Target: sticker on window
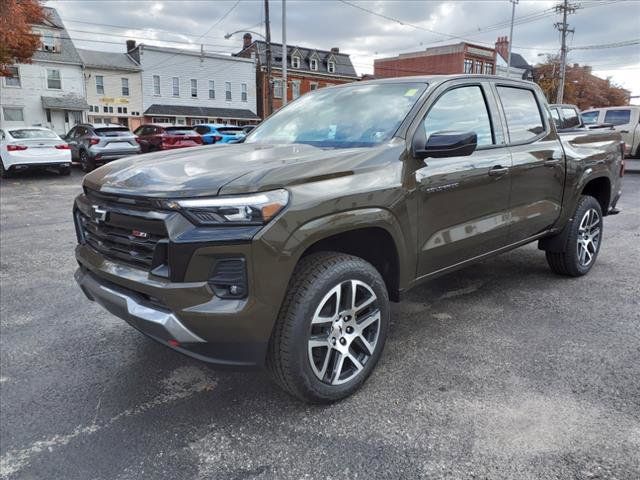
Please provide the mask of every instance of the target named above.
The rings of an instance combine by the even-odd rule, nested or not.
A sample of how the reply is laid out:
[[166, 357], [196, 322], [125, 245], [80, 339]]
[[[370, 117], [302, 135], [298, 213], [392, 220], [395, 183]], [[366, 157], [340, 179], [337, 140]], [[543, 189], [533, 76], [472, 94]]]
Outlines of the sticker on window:
[[404, 96], [408, 97], [412, 97], [417, 93], [418, 89], [416, 88], [410, 88], [412, 89], [408, 89], [405, 93]]

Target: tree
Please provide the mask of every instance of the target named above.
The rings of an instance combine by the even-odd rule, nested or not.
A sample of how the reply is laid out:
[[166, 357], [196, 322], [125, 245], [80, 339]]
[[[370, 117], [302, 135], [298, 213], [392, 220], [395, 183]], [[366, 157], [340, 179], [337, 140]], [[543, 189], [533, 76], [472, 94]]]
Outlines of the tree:
[[[612, 83], [610, 79], [604, 79], [594, 75], [590, 66], [581, 66], [577, 64], [566, 67], [564, 102], [577, 105], [581, 110], [597, 107], [628, 105], [630, 92]], [[549, 55], [543, 64], [536, 66], [534, 78], [543, 91], [546, 97], [550, 103], [555, 103], [560, 77], [560, 59], [558, 55], [553, 56]]]
[[8, 67], [16, 63], [30, 63], [32, 55], [40, 46], [41, 39], [32, 32], [31, 25], [41, 23], [45, 18], [45, 13], [39, 0], [0, 0], [0, 77], [9, 75]]

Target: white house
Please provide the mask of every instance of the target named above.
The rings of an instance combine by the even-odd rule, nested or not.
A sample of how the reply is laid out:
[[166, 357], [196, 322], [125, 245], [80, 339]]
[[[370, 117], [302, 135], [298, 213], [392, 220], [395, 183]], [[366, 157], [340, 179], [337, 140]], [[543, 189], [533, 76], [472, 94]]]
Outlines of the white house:
[[34, 53], [31, 64], [17, 64], [11, 67], [11, 76], [3, 77], [0, 83], [0, 104], [2, 108], [0, 119], [0, 126], [38, 125], [51, 128], [60, 134], [64, 134], [77, 123], [84, 121], [89, 107], [85, 99], [85, 94], [82, 62], [62, 22], [55, 9], [44, 7], [47, 19], [41, 24], [33, 25], [33, 32], [41, 37], [42, 42], [39, 50]]
[[92, 123], [119, 123], [134, 130], [142, 123], [142, 97], [141, 68], [127, 53], [107, 52], [77, 49], [84, 64], [84, 71], [86, 98], [89, 105], [88, 120]]
[[142, 67], [142, 92], [143, 114], [146, 122], [192, 125], [210, 122], [237, 124], [255, 123], [259, 118], [256, 113], [256, 71], [254, 59], [241, 58], [216, 54], [200, 51], [160, 47], [144, 44], [135, 45], [133, 41], [127, 42], [128, 54]]

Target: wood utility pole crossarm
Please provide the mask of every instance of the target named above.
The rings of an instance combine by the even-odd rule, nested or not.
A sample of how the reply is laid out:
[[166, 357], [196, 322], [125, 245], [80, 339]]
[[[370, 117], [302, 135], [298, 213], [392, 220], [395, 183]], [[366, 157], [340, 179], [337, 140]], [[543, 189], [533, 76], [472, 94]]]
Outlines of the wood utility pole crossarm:
[[569, 4], [568, 0], [563, 0], [563, 3], [556, 6], [556, 12], [562, 12], [563, 20], [561, 23], [556, 23], [555, 26], [561, 33], [560, 79], [558, 89], [556, 103], [562, 104], [563, 102], [567, 56], [568, 49], [567, 44], [567, 37], [568, 33], [574, 33], [576, 29], [569, 29], [567, 22], [567, 18], [568, 14], [575, 13], [577, 7], [573, 4]]

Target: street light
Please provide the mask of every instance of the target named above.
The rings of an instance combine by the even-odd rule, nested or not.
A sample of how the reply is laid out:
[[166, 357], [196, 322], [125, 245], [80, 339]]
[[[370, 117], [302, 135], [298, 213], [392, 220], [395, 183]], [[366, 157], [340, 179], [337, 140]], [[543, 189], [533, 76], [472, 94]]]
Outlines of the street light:
[[224, 34], [224, 38], [227, 39], [231, 38], [234, 35], [238, 33], [250, 33], [254, 35], [256, 35], [266, 40], [265, 36], [263, 34], [250, 30], [238, 30], [231, 33]]

